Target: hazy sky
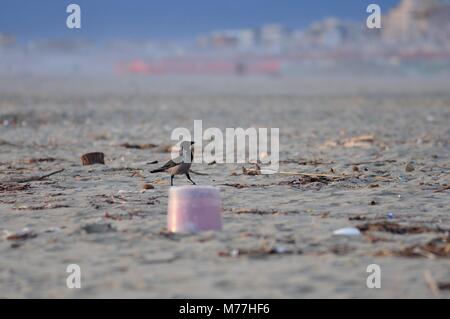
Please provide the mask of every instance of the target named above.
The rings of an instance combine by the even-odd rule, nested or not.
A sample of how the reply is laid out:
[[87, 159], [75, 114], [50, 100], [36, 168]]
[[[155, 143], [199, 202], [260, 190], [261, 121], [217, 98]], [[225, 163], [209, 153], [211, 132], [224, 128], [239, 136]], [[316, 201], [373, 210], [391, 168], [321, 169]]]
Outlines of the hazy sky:
[[[213, 29], [253, 27], [268, 23], [281, 23], [286, 26], [302, 28], [317, 20], [331, 16], [363, 22], [367, 18], [366, 8], [369, 3], [379, 3], [384, 14], [399, 2], [398, 0], [234, 0], [97, 0], [0, 0], [0, 33], [10, 33], [23, 40], [36, 38], [57, 37], [84, 37], [93, 39], [134, 38], [180, 39], [190, 38]], [[82, 30], [70, 30], [66, 28], [66, 6], [71, 3], [80, 4], [82, 11]]]

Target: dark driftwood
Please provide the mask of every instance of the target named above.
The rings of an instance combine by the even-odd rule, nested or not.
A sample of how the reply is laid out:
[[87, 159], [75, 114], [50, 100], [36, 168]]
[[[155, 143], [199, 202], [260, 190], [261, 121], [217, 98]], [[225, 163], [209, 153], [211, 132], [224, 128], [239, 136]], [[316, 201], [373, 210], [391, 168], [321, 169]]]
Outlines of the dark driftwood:
[[98, 152], [91, 152], [93, 153], [88, 153], [81, 156], [82, 165], [102, 164], [105, 164], [104, 159], [104, 153]]
[[122, 147], [123, 147], [131, 149], [148, 149], [157, 147], [158, 145], [150, 143], [146, 144], [136, 144], [124, 143], [119, 145]]
[[45, 175], [39, 176], [32, 176], [24, 178], [21, 178], [4, 181], [0, 181], [0, 183], [25, 183], [35, 181], [40, 181], [45, 179], [51, 176], [59, 173], [65, 170], [66, 169], [62, 169], [55, 171]]
[[450, 190], [450, 185], [445, 185], [447, 186], [444, 186], [441, 188], [433, 191], [436, 193], [440, 192], [444, 192], [446, 190]]

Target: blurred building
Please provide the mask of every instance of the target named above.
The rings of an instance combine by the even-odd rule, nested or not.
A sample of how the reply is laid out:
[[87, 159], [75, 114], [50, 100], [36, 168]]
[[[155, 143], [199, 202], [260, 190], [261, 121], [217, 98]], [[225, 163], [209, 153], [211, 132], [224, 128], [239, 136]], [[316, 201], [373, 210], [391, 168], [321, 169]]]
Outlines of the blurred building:
[[9, 35], [3, 34], [0, 33], [0, 47], [5, 47], [13, 45], [16, 42], [15, 37]]
[[263, 46], [270, 47], [280, 47], [283, 43], [283, 41], [285, 37], [284, 30], [283, 26], [276, 24], [268, 24], [270, 25], [265, 25], [261, 27], [259, 34], [259, 41]]
[[410, 43], [416, 41], [420, 41], [429, 40], [426, 42], [441, 41], [450, 42], [450, 5], [449, 1], [441, 0], [403, 0], [400, 4], [389, 13], [383, 22], [383, 38], [387, 41], [393, 43]]
[[296, 40], [300, 40], [304, 46], [315, 47], [335, 48], [345, 46], [354, 45], [358, 45], [364, 37], [363, 30], [359, 24], [340, 20], [335, 18], [329, 18], [313, 24]]
[[198, 38], [197, 42], [201, 47], [224, 48], [252, 48], [255, 44], [255, 31], [251, 29], [238, 29], [236, 30], [219, 30], [211, 32], [209, 35], [200, 37]]

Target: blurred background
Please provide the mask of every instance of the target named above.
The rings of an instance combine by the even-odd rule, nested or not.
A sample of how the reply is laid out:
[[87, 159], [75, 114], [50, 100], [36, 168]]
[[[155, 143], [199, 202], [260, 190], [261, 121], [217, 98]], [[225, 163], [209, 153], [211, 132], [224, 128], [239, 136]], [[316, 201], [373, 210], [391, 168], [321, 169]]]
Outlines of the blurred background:
[[269, 0], [226, 1], [208, 0], [185, 1], [123, 0], [81, 0], [73, 1], [81, 6], [81, 29], [67, 29], [66, 24], [66, 7], [72, 1], [48, 0], [35, 1], [13, 0], [2, 0], [0, 11], [0, 73], [4, 75], [52, 75], [63, 74], [133, 76], [158, 77], [168, 75], [250, 75], [279, 76], [317, 74], [417, 74], [426, 75], [448, 73], [450, 69], [450, 2], [445, 0], [379, 0], [375, 2], [382, 8], [382, 29], [370, 29], [366, 27], [367, 6], [374, 1], [349, 0], [345, 1], [323, 0], [314, 1], [290, 0], [283, 1]]

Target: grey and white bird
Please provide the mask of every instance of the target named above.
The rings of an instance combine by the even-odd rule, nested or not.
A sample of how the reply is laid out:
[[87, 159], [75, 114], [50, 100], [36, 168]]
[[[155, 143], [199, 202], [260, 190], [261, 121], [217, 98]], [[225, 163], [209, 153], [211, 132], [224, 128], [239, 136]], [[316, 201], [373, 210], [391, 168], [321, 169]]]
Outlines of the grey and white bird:
[[151, 173], [165, 172], [170, 174], [171, 178], [171, 186], [173, 186], [173, 180], [175, 175], [186, 175], [187, 179], [194, 185], [196, 184], [190, 177], [189, 173], [191, 165], [193, 158], [193, 151], [192, 146], [195, 142], [187, 141], [183, 141], [180, 145], [180, 150], [179, 154], [180, 156], [174, 159], [169, 161], [161, 167], [150, 172]]

